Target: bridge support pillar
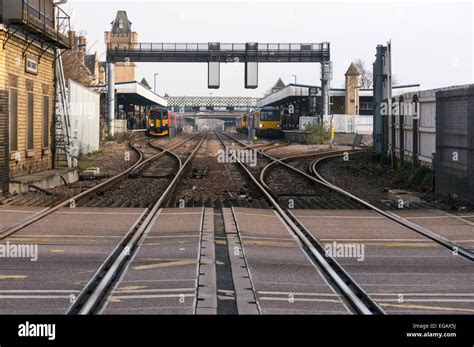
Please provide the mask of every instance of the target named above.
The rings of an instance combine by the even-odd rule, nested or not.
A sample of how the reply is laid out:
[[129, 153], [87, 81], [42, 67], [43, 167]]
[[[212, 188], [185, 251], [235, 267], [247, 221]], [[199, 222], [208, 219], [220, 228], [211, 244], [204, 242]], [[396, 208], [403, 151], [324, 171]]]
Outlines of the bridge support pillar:
[[108, 83], [107, 92], [107, 113], [108, 131], [110, 136], [114, 136], [115, 130], [114, 131], [115, 108], [115, 75], [114, 71], [115, 65], [114, 63], [107, 63], [107, 70], [108, 74], [107, 79]]

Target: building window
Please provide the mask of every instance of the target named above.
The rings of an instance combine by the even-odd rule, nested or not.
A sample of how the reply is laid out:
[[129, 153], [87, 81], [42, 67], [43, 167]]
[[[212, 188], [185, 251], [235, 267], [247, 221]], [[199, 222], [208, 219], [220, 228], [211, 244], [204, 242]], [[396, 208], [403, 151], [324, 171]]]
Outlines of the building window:
[[43, 94], [43, 114], [42, 131], [42, 135], [43, 143], [42, 144], [43, 148], [48, 148], [50, 147], [49, 142], [49, 115], [50, 99], [48, 94], [49, 90], [48, 86], [43, 84], [42, 88]]
[[26, 142], [27, 148], [25, 149], [30, 150], [34, 149], [34, 95], [33, 91], [34, 87], [33, 82], [28, 79], [26, 83], [27, 91], [27, 114], [26, 124], [27, 140]]
[[9, 75], [9, 95], [8, 100], [9, 122], [9, 151], [18, 151], [18, 77]]
[[371, 102], [361, 102], [360, 105], [360, 109], [363, 110], [373, 110], [373, 103]]

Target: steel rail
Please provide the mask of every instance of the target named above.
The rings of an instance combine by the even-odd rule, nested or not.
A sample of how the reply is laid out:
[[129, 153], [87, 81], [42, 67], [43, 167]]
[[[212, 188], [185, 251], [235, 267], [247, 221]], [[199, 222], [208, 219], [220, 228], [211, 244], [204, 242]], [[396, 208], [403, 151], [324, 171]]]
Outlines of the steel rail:
[[[260, 183], [271, 192], [271, 193], [276, 199], [276, 196], [266, 182], [266, 178], [267, 178], [270, 172], [276, 165], [280, 163], [278, 160], [275, 160], [263, 168], [260, 174]], [[299, 159], [305, 159], [319, 156], [327, 154], [335, 153], [335, 151], [322, 151], [318, 152], [315, 152], [299, 155], [290, 156], [279, 159], [281, 162], [285, 162], [294, 160]], [[349, 151], [344, 151], [343, 154]], [[266, 153], [263, 150], [262, 153]]]
[[313, 180], [325, 185], [330, 188], [360, 203], [369, 209], [374, 211], [411, 230], [416, 232], [421, 235], [428, 238], [450, 250], [455, 254], [458, 254], [471, 261], [474, 261], [474, 253], [465, 248], [454, 243], [438, 234], [435, 233], [424, 227], [423, 227], [389, 211], [384, 211], [364, 200], [356, 196], [325, 180], [317, 170], [317, 166], [321, 161], [340, 156], [341, 155], [328, 155], [328, 156], [315, 160], [311, 165], [311, 172], [317, 177], [317, 181], [313, 176]]
[[144, 161], [144, 153], [134, 146], [135, 143], [144, 139], [140, 139], [134, 140], [129, 142], [130, 147], [138, 153], [139, 157], [138, 161], [133, 165], [122, 172], [104, 182], [103, 182], [60, 203], [48, 208], [44, 209], [33, 215], [21, 221], [6, 227], [0, 229], [0, 240], [4, 239], [36, 222], [61, 209], [71, 205], [71, 203], [75, 203], [79, 200], [93, 193], [108, 187], [126, 176], [133, 171], [140, 169], [152, 161], [163, 156], [171, 150], [180, 146], [198, 136], [198, 134], [190, 138], [180, 142], [174, 145], [168, 149], [154, 155], [150, 158]]
[[[322, 253], [315, 247], [311, 241], [305, 234], [301, 224], [295, 218], [291, 218], [272, 196], [268, 190], [256, 179], [244, 163], [235, 155], [230, 152], [235, 160], [247, 174], [252, 181], [262, 192], [280, 216], [285, 222], [293, 234], [293, 237], [303, 243], [306, 248], [310, 253], [320, 268], [329, 277], [346, 299], [359, 314], [367, 315], [378, 314], [384, 314], [384, 312], [372, 298], [366, 294], [344, 269], [338, 268], [339, 273], [333, 268]], [[227, 148], [222, 139], [218, 136], [223, 145]], [[236, 141], [229, 136], [225, 134], [223, 134], [233, 141]], [[357, 290], [356, 294], [353, 289]]]
[[90, 315], [97, 312], [103, 304], [103, 301], [107, 296], [109, 289], [125, 267], [127, 263], [132, 257], [145, 233], [151, 225], [153, 220], [161, 208], [165, 201], [175, 188], [182, 176], [185, 170], [194, 157], [204, 141], [207, 137], [207, 133], [201, 139], [178, 171], [173, 179], [159, 199], [155, 204], [146, 214], [141, 217], [142, 222], [137, 222], [135, 226], [124, 239], [124, 243], [119, 245], [113, 253], [108, 258], [82, 291], [73, 305], [66, 314]]
[[[316, 177], [310, 175], [286, 163], [280, 159], [274, 158], [264, 153], [260, 152], [266, 157], [272, 160], [276, 163], [280, 164], [294, 171], [298, 172], [314, 182], [322, 185], [339, 193], [384, 216], [407, 228], [416, 232], [430, 239], [452, 251], [454, 254], [458, 254], [471, 261], [474, 261], [474, 253], [468, 250], [463, 247], [453, 243], [445, 238], [400, 216], [394, 214], [390, 212], [384, 211], [374, 206], [368, 202], [332, 184], [325, 180], [313, 169], [314, 165], [320, 162], [320, 161], [334, 157], [338, 157], [346, 153], [352, 153], [349, 149], [342, 154], [341, 153], [327, 156], [318, 160], [310, 166], [313, 173]], [[233, 141], [237, 142], [244, 146], [251, 148], [244, 143], [224, 134]]]

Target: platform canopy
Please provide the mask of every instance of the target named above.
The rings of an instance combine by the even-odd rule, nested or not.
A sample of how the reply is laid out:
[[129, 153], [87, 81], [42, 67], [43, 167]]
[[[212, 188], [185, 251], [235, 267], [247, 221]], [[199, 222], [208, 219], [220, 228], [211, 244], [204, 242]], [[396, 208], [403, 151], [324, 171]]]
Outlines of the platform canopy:
[[302, 85], [298, 85], [290, 84], [282, 89], [275, 92], [257, 101], [257, 107], [276, 106], [301, 99], [310, 95], [310, 88], [315, 89], [315, 93], [319, 93], [319, 89], [322, 87], [317, 87]]
[[120, 103], [131, 104], [141, 106], [150, 106], [157, 105], [165, 107], [169, 106], [167, 100], [155, 93], [151, 90], [147, 88], [143, 85], [136, 81], [132, 81], [130, 82], [123, 82], [115, 84], [115, 89], [118, 99]]

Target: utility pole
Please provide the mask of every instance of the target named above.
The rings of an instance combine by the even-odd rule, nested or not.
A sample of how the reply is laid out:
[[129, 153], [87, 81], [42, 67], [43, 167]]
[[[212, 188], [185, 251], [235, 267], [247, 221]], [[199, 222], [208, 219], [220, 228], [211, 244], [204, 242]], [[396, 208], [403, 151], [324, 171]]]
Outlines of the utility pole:
[[154, 76], [154, 91], [155, 95], [157, 91], [157, 87], [156, 78], [159, 74], [160, 73], [155, 73]]
[[107, 92], [108, 100], [108, 118], [107, 116], [109, 136], [114, 136], [115, 131], [114, 130], [115, 108], [115, 76], [114, 71], [115, 63], [107, 63], [108, 78], [108, 94]]

